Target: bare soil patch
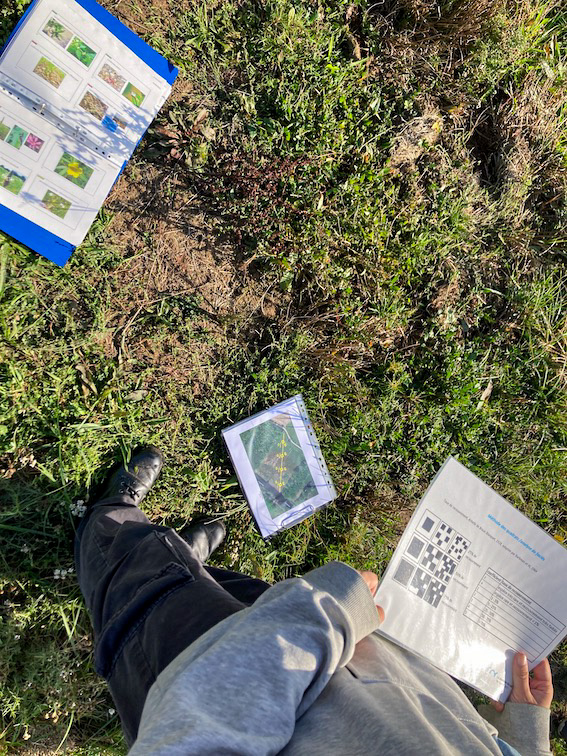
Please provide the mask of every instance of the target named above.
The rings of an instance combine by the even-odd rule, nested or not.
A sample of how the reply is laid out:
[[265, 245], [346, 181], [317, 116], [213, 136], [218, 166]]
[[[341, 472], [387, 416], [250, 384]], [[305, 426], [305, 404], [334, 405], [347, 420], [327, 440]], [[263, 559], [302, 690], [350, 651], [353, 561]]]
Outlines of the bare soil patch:
[[[130, 360], [154, 369], [155, 377], [185, 380], [198, 368], [206, 371], [217, 349], [226, 342], [227, 327], [254, 317], [275, 320], [285, 299], [262, 275], [241, 264], [235, 251], [228, 243], [220, 241], [215, 229], [216, 221], [197, 197], [186, 188], [177, 173], [176, 161], [172, 161], [164, 167], [146, 164], [137, 166], [119, 181], [108, 202], [108, 207], [114, 216], [107, 230], [108, 237], [123, 256], [123, 261], [108, 274], [112, 293], [103, 339], [108, 354], [122, 361]], [[192, 303], [191, 319], [195, 333], [201, 338], [185, 340], [178, 334], [169, 334], [163, 340], [141, 333], [136, 324], [166, 301], [181, 298]]]

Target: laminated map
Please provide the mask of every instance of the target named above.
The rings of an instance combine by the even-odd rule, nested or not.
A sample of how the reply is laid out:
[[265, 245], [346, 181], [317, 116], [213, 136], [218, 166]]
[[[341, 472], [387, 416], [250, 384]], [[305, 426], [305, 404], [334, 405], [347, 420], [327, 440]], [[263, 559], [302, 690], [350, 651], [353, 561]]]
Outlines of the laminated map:
[[270, 537], [279, 531], [296, 524], [335, 498], [336, 494], [301, 395], [297, 395], [269, 409], [263, 411], [224, 430], [223, 435], [240, 482], [262, 536]]

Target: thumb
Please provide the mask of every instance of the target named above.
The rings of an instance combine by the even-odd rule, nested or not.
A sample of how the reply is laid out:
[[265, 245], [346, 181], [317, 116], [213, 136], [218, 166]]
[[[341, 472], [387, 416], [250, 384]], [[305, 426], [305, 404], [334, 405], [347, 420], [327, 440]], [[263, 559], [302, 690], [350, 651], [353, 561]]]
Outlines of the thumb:
[[[363, 571], [357, 570], [366, 583], [369, 589], [372, 596], [375, 596], [378, 586], [379, 580], [378, 576], [374, 573], [369, 571]], [[377, 610], [381, 624], [385, 618], [385, 612], [381, 606], [376, 605]]]
[[515, 655], [513, 665], [512, 676], [513, 680], [513, 696], [516, 702], [522, 702], [527, 703], [531, 702], [532, 698], [527, 657], [525, 653], [520, 652]]
[[370, 571], [363, 571], [357, 570], [366, 583], [373, 597], [375, 595], [377, 590], [379, 581], [378, 576], [374, 573]]

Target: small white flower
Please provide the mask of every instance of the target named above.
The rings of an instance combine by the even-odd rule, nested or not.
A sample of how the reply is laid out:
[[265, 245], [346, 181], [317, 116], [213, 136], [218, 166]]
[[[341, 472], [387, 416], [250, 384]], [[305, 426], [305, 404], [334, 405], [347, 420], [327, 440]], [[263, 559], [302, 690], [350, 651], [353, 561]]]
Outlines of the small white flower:
[[85, 515], [87, 508], [84, 500], [79, 499], [70, 504], [70, 513], [74, 516], [81, 518]]
[[14, 640], [19, 640], [21, 636], [19, 634], [15, 634], [17, 635], [14, 635]]
[[113, 716], [116, 712], [115, 709], [111, 708], [109, 708], [108, 711], [109, 716]]
[[58, 568], [54, 570], [53, 578], [56, 580], [64, 580], [74, 572], [74, 567], [69, 567], [67, 568]]

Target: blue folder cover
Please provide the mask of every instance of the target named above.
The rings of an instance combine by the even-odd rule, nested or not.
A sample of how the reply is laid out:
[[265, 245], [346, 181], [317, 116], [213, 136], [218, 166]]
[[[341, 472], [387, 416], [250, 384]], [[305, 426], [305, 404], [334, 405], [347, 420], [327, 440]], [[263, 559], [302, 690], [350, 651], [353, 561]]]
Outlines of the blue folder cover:
[[[0, 230], [60, 266], [64, 266], [75, 249], [73, 245], [8, 208], [0, 204]], [[74, 0], [159, 75], [172, 85], [178, 76], [178, 69], [104, 8], [94, 0]], [[28, 14], [32, 13], [39, 0], [33, 0], [16, 26], [2, 50], [1, 55], [24, 22]]]

